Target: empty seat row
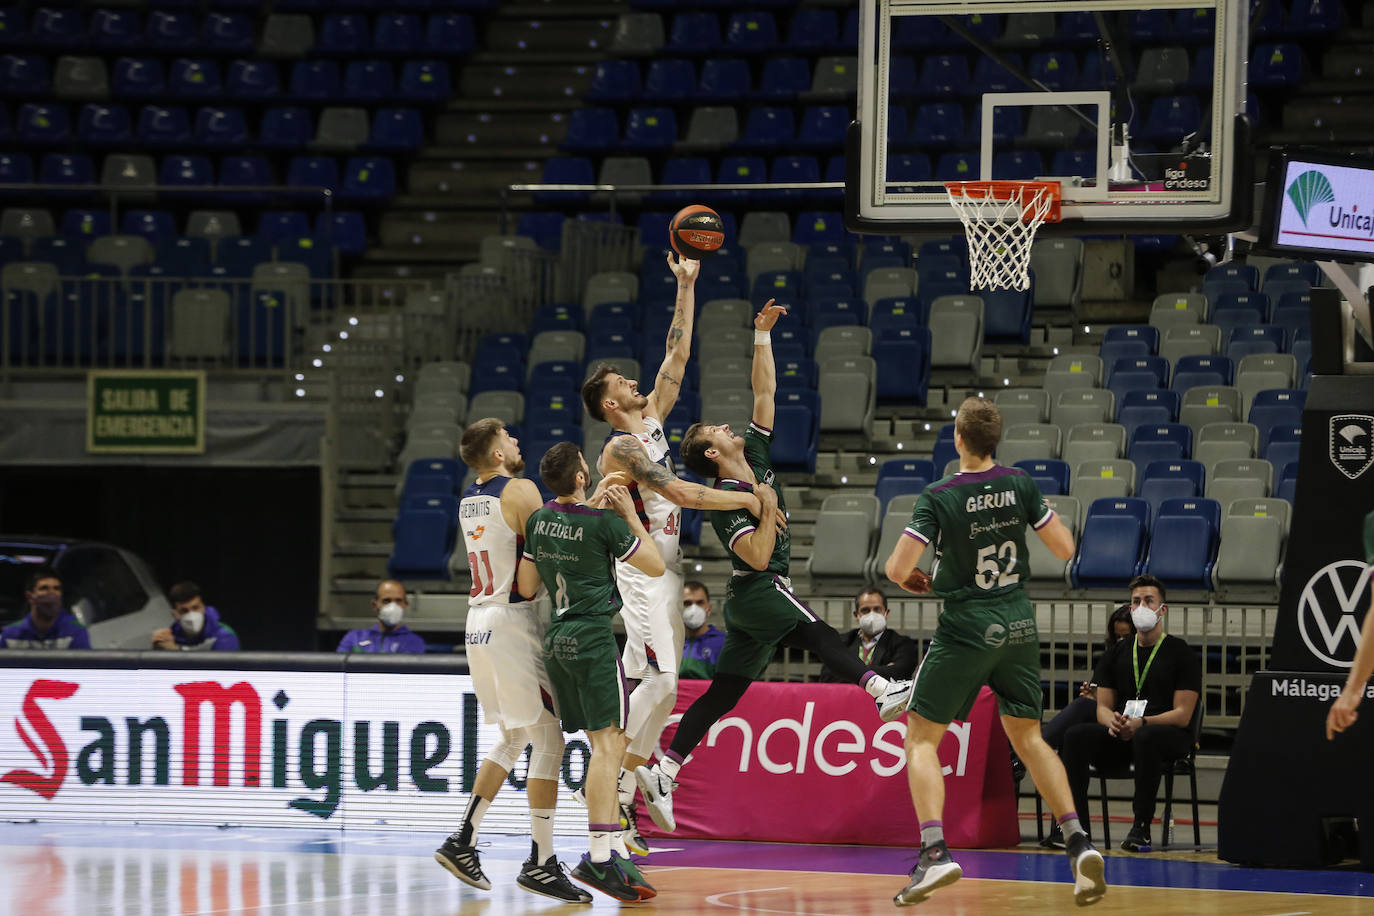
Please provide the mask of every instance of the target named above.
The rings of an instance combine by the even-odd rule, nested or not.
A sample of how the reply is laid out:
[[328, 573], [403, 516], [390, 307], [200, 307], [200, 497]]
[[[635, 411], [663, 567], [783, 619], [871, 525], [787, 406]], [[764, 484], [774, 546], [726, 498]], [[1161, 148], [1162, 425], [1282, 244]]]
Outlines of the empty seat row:
[[[188, 242], [187, 238], [203, 240], [208, 251], [213, 251], [212, 240], [244, 234], [238, 216], [234, 211], [193, 211], [185, 221], [185, 239], [180, 234], [172, 211], [134, 208], [126, 211], [116, 221], [108, 208], [91, 209], [79, 208], [67, 209], [57, 221], [49, 210], [7, 207], [0, 214], [0, 249], [7, 261], [32, 258], [43, 250], [34, 246], [35, 240], [60, 235], [72, 243], [112, 234], [143, 237], [155, 246], [195, 247], [200, 243]], [[344, 254], [359, 254], [365, 246], [367, 229], [363, 214], [357, 211], [320, 211], [313, 219], [303, 211], [274, 211], [260, 211], [256, 217], [256, 235], [272, 244], [309, 237], [325, 240]]]

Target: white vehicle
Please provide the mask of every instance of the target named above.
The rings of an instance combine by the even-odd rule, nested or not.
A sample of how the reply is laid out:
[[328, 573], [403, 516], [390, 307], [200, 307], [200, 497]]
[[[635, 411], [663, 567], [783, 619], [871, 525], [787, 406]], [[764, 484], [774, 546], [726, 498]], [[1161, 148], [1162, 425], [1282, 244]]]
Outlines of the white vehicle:
[[0, 536], [0, 625], [12, 624], [28, 613], [23, 589], [32, 570], [43, 565], [54, 567], [63, 581], [63, 603], [87, 626], [92, 649], [150, 649], [152, 631], [171, 625], [171, 606], [146, 562], [129, 550], [99, 542], [44, 536]]

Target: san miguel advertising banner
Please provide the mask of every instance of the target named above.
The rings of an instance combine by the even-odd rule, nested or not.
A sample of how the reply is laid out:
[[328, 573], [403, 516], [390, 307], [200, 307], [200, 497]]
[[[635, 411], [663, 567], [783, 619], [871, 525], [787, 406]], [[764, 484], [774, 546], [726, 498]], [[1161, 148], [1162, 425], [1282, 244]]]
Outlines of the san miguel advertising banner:
[[[431, 672], [62, 667], [0, 667], [0, 813], [11, 820], [362, 828], [455, 830], [483, 757], [499, 734], [483, 722], [469, 676], [435, 668]], [[683, 770], [676, 805], [680, 837], [916, 845], [918, 834], [905, 776], [905, 721], [883, 724], [867, 694], [852, 685], [758, 683], [711, 732]], [[958, 846], [999, 846], [1020, 841], [1007, 747], [991, 694], [985, 691], [967, 722], [953, 723], [941, 748], [948, 794], [945, 829]], [[582, 784], [590, 751], [582, 734], [566, 735], [556, 832], [567, 835], [585, 833], [586, 813], [570, 796]], [[523, 759], [484, 819], [484, 829], [517, 835], [529, 830]], [[662, 738], [666, 746], [684, 709], [708, 686], [706, 681], [683, 682], [673, 723]]]

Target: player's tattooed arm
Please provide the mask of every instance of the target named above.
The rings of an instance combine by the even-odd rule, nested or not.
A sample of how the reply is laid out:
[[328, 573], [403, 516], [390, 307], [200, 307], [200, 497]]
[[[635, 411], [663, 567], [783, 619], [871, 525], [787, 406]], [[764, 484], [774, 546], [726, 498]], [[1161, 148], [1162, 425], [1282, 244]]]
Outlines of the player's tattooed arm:
[[700, 268], [700, 261], [676, 257], [676, 253], [668, 252], [667, 257], [668, 267], [677, 279], [677, 293], [672, 321], [665, 339], [665, 357], [655, 378], [655, 382], [645, 414], [661, 418], [666, 417], [678, 399], [683, 376], [689, 356], [695, 309], [694, 285]]
[[652, 461], [634, 438], [629, 436], [617, 436], [608, 444], [610, 460], [641, 485], [654, 490], [678, 506], [708, 510], [745, 509], [757, 516], [762, 513], [762, 506], [757, 496], [747, 491], [720, 490], [681, 480], [665, 467]]

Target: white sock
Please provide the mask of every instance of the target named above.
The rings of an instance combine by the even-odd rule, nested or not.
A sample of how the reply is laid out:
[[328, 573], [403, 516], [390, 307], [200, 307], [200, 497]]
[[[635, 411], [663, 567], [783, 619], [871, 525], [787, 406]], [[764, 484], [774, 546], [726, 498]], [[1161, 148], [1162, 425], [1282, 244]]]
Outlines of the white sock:
[[622, 805], [628, 805], [632, 804], [637, 787], [633, 771], [627, 770], [622, 768], [620, 772], [618, 783], [618, 802]]
[[473, 794], [470, 800], [460, 831], [460, 845], [474, 846], [481, 820], [491, 804], [491, 800]]
[[664, 757], [659, 760], [658, 766], [661, 773], [671, 781], [675, 781], [682, 765], [681, 763], [669, 757]]
[[531, 833], [535, 848], [535, 858], [538, 864], [543, 864], [554, 853], [553, 840], [553, 830], [555, 809], [532, 809], [530, 810], [531, 822]]
[[624, 840], [624, 836], [623, 831], [618, 830], [612, 835], [611, 842], [611, 847], [623, 858], [628, 859], [630, 854]]
[[890, 682], [885, 678], [876, 674], [866, 682], [864, 688], [872, 697], [876, 698], [881, 696], [889, 688]]
[[590, 860], [595, 863], [609, 862], [611, 850], [611, 832], [607, 830], [589, 830], [589, 844]]

